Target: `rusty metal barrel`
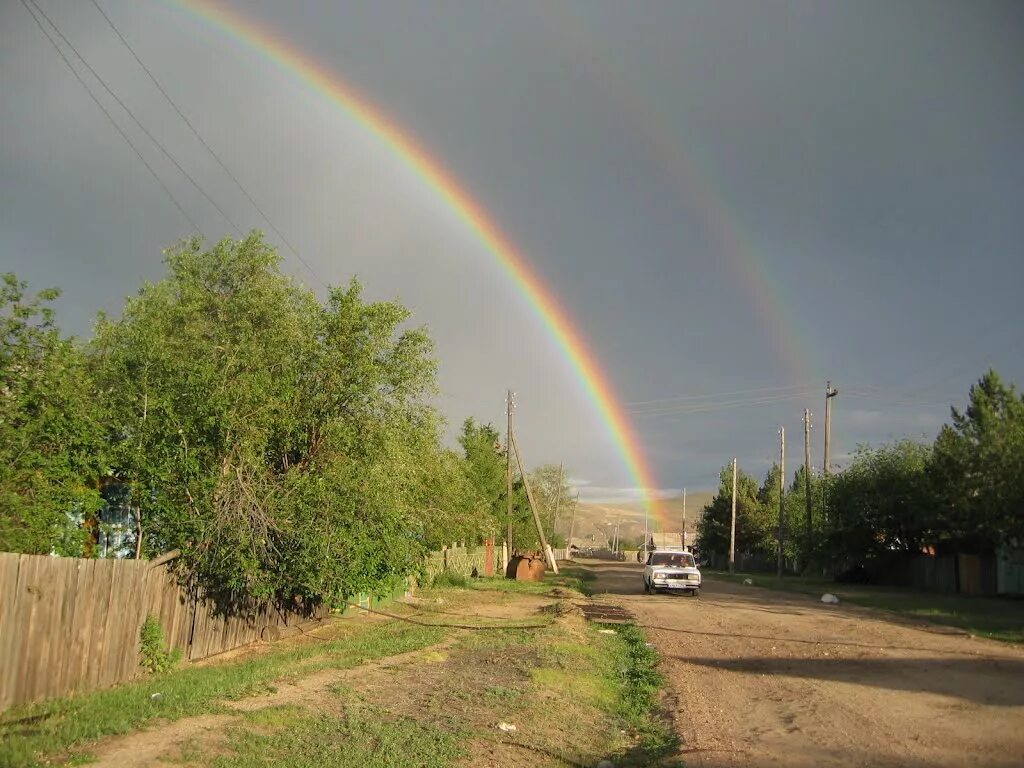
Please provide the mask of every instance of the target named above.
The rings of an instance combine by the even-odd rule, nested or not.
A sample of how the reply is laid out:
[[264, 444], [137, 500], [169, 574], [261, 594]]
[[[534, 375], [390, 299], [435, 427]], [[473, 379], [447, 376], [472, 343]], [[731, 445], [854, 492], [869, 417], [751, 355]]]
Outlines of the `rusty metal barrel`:
[[506, 572], [506, 578], [524, 581], [542, 581], [546, 568], [543, 556], [538, 553], [517, 554], [510, 559]]

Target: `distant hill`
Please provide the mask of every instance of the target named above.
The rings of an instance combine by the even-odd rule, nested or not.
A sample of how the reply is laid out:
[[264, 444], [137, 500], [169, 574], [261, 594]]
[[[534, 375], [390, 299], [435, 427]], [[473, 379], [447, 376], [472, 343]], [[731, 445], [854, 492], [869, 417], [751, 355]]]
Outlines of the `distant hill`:
[[[620, 523], [620, 538], [627, 540], [642, 539], [644, 532], [644, 504], [638, 500], [617, 502], [580, 502], [577, 508], [573, 539], [580, 546], [594, 545], [603, 546], [610, 543], [616, 522]], [[687, 492], [687, 541], [692, 543], [696, 537], [697, 523], [703, 508], [713, 499], [714, 492]], [[660, 504], [673, 524], [663, 532], [680, 532], [682, 525], [682, 496], [660, 500]], [[568, 536], [569, 515], [565, 515], [558, 525], [558, 531]], [[650, 519], [649, 527], [650, 532], [662, 532], [660, 521]]]

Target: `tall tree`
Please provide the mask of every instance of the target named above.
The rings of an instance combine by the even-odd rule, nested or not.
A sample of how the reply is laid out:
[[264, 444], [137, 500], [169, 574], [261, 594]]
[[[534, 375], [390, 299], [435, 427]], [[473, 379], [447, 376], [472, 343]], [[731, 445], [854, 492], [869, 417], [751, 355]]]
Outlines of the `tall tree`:
[[876, 448], [859, 446], [850, 466], [830, 480], [830, 513], [836, 516], [831, 539], [836, 561], [845, 559], [849, 565], [889, 553], [919, 553], [926, 544], [934, 541], [934, 510], [926, 472], [931, 453], [930, 447], [910, 440], [903, 440]]
[[[764, 508], [758, 497], [759, 486], [754, 478], [740, 468], [737, 479], [736, 530], [736, 553], [741, 554], [768, 556], [771, 552], [770, 532], [766, 528], [763, 512]], [[712, 501], [705, 507], [698, 527], [696, 547], [701, 553], [727, 555], [729, 551], [732, 495], [732, 463], [723, 467], [720, 476], [720, 486]]]
[[108, 398], [114, 473], [132, 487], [143, 518], [148, 552], [181, 548], [183, 564], [209, 588], [233, 596], [339, 600], [354, 592], [377, 588], [419, 567], [429, 521], [423, 510], [423, 466], [438, 456], [440, 420], [424, 400], [433, 388], [435, 366], [428, 337], [420, 329], [401, 330], [409, 312], [393, 302], [364, 303], [358, 283], [331, 289], [325, 304], [279, 271], [280, 257], [255, 234], [240, 241], [225, 240], [208, 249], [195, 239], [167, 252], [168, 277], [142, 288], [117, 321], [101, 316], [90, 356]]
[[[26, 284], [10, 273], [0, 276], [0, 550], [45, 554], [88, 555], [101, 503], [99, 484], [105, 461], [100, 415], [81, 352], [71, 339], [64, 338], [56, 326], [51, 304], [60, 293], [54, 288], [29, 297]], [[83, 519], [90, 525], [83, 529]]]
[[565, 542], [564, 535], [556, 532], [558, 522], [555, 518], [557, 509], [562, 515], [569, 512], [572, 501], [571, 492], [564, 467], [547, 463], [536, 468], [528, 474], [546, 536], [552, 546], [560, 546]]
[[469, 417], [463, 424], [459, 440], [464, 453], [464, 468], [472, 512], [480, 521], [481, 529], [495, 535], [506, 527], [506, 463], [505, 452], [499, 433], [491, 424], [481, 424]]
[[989, 370], [970, 390], [968, 407], [963, 411], [952, 408], [952, 424], [944, 426], [935, 441], [931, 480], [942, 505], [948, 537], [981, 548], [995, 547], [1011, 538], [1024, 539], [1024, 400], [1013, 385], [1007, 386], [995, 371]]

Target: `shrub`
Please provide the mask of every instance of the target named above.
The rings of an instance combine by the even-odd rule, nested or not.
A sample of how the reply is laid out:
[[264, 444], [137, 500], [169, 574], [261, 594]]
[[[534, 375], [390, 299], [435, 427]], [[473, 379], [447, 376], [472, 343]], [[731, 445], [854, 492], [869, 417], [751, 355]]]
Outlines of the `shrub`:
[[149, 614], [143, 624], [140, 631], [140, 666], [152, 673], [158, 673], [170, 670], [178, 663], [182, 655], [181, 649], [165, 650], [163, 643], [163, 630], [158, 620], [154, 615]]
[[434, 577], [432, 584], [433, 587], [462, 588], [468, 588], [469, 584], [466, 576], [446, 569]]

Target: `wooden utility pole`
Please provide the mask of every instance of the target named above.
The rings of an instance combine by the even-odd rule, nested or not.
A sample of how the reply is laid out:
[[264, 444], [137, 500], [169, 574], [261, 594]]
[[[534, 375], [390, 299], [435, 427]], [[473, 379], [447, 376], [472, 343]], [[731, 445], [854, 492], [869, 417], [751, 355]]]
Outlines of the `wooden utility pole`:
[[683, 488], [682, 509], [682, 544], [684, 551], [687, 546], [687, 538], [686, 527], [687, 523], [686, 496], [686, 487]]
[[737, 460], [734, 456], [733, 462], [732, 485], [731, 518], [730, 535], [729, 566], [729, 570], [731, 574], [735, 571], [735, 540], [736, 518], [737, 473]]
[[548, 545], [543, 529], [535, 500], [520, 451], [516, 440], [514, 431], [510, 431], [509, 435], [526, 492], [538, 534], [543, 553], [554, 573], [559, 573], [553, 554]]
[[805, 552], [807, 564], [809, 564], [812, 545], [813, 528], [812, 519], [811, 471], [810, 456], [810, 444], [811, 412], [805, 408], [804, 416], [805, 490], [805, 504], [806, 508], [805, 527]]
[[838, 393], [838, 389], [831, 386], [831, 381], [826, 381], [825, 404], [824, 443], [823, 477], [822, 484], [823, 508], [823, 515], [828, 519], [827, 496], [827, 490], [831, 464], [831, 420], [832, 408], [831, 401]]
[[831, 386], [831, 382], [829, 380], [826, 385], [825, 402], [824, 452], [823, 470], [826, 476], [829, 474], [831, 466], [831, 420], [832, 408], [831, 401], [838, 393], [838, 389]]
[[649, 527], [649, 502], [644, 504], [644, 541], [642, 549], [646, 560], [648, 544], [650, 540]]
[[567, 551], [571, 548], [574, 531], [575, 518], [578, 504], [579, 491], [577, 491], [573, 506], [569, 532], [569, 536], [567, 542]]
[[784, 513], [786, 476], [785, 471], [785, 427], [779, 427], [780, 445], [780, 498], [779, 505], [778, 538], [777, 575], [780, 579], [782, 577], [784, 568], [784, 549], [785, 527], [785, 518]]
[[560, 463], [559, 470], [559, 475], [556, 492], [555, 507], [552, 522], [552, 539], [554, 538], [556, 529], [562, 493], [562, 488], [564, 468], [564, 463]]
[[513, 526], [512, 509], [513, 505], [512, 486], [512, 414], [514, 407], [514, 394], [509, 388], [506, 399], [507, 421], [506, 444], [506, 491], [507, 535], [508, 556], [511, 560], [513, 552], [512, 530]]

